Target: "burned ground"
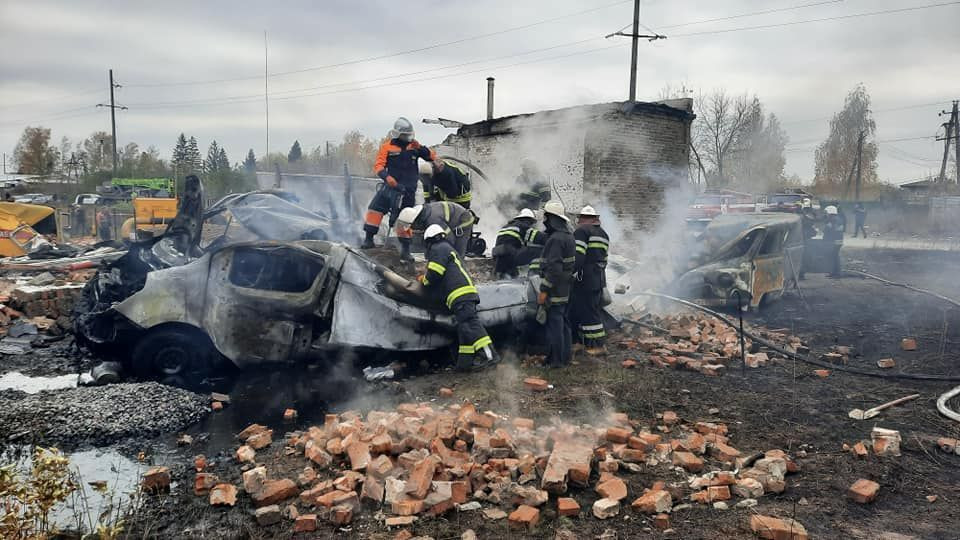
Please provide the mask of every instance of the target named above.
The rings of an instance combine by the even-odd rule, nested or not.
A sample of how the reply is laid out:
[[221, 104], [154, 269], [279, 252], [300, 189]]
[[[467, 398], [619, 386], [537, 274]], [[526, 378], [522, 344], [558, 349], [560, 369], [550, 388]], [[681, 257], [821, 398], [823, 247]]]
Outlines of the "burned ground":
[[[324, 411], [385, 409], [410, 401], [473, 402], [479, 409], [534, 418], [539, 425], [557, 419], [603, 425], [608, 412], [623, 412], [642, 422], [654, 423], [657, 412], [675, 410], [684, 422], [708, 421], [728, 424], [731, 445], [746, 452], [782, 449], [794, 456], [803, 470], [788, 477], [785, 492], [763, 496], [756, 508], [721, 510], [698, 504], [670, 515], [675, 538], [753, 538], [748, 517], [755, 513], [797, 518], [814, 538], [879, 538], [890, 531], [918, 538], [954, 538], [959, 527], [960, 457], [938, 451], [936, 437], [960, 437], [960, 427], [936, 413], [934, 399], [953, 384], [862, 377], [835, 370], [825, 379], [812, 374], [813, 366], [787, 359], [743, 372], [734, 365], [722, 378], [655, 367], [644, 361], [644, 353], [615, 345], [622, 335], [614, 337], [609, 356], [601, 360], [578, 357], [575, 366], [551, 371], [529, 363], [508, 362], [493, 370], [477, 374], [430, 372], [374, 386], [345, 386], [350, 377], [338, 369], [249, 379], [222, 416], [213, 415], [190, 431], [197, 441], [190, 447], [170, 451], [174, 434], [161, 437], [146, 448], [157, 462], [171, 465], [178, 485], [171, 496], [150, 499], [133, 524], [133, 533], [162, 537], [262, 538], [290, 536], [292, 526], [257, 527], [249, 499], [242, 496], [233, 510], [216, 509], [192, 493], [192, 455], [204, 453], [217, 464], [211, 471], [237, 485], [240, 472], [230, 456], [238, 444], [232, 435], [254, 421], [272, 426], [278, 434], [321, 422]], [[921, 294], [855, 277], [833, 280], [816, 274], [802, 283], [805, 301], [794, 293], [758, 314], [748, 314], [748, 322], [770, 328], [785, 328], [804, 339], [815, 356], [841, 344], [856, 349], [848, 365], [878, 372], [876, 359], [893, 356], [898, 372], [960, 375], [960, 355], [956, 348], [960, 314]], [[960, 262], [957, 254], [868, 252], [848, 252], [848, 266], [956, 296], [957, 288], [945, 271]], [[589, 516], [589, 507], [599, 496], [590, 489], [571, 491], [584, 509], [579, 519], [557, 518], [553, 501], [543, 506], [540, 526], [527, 536], [551, 538], [559, 526], [573, 530], [579, 538], [591, 538], [612, 527], [620, 538], [660, 538], [646, 517], [626, 508], [617, 518], [601, 521]], [[444, 518], [422, 518], [410, 528], [416, 534], [448, 539], [471, 527], [482, 538], [523, 536], [508, 528], [506, 520], [490, 521], [479, 512], [452, 512]], [[842, 446], [868, 438], [873, 426], [899, 430], [903, 437], [902, 456], [857, 458]], [[388, 539], [394, 536], [376, 517], [378, 509], [367, 503], [347, 530], [321, 523], [320, 535]], [[296, 477], [306, 460], [285, 458], [282, 444], [275, 443], [259, 455], [273, 477]], [[629, 488], [628, 502], [657, 480], [682, 481], [687, 477], [662, 466], [635, 474], [621, 473]], [[877, 501], [862, 506], [845, 498], [846, 489], [858, 478], [874, 479], [882, 487]], [[921, 399], [885, 411], [872, 420], [856, 421], [846, 415], [853, 408], [863, 409], [916, 392]], [[555, 388], [540, 394], [523, 389], [522, 379], [530, 375], [546, 378]], [[280, 417], [285, 406], [300, 410], [298, 424], [281, 424]], [[916, 337], [919, 350], [905, 353], [898, 346], [902, 337]], [[628, 357], [638, 360], [638, 367], [625, 370], [619, 363]], [[437, 398], [441, 386], [454, 389], [453, 398]]]

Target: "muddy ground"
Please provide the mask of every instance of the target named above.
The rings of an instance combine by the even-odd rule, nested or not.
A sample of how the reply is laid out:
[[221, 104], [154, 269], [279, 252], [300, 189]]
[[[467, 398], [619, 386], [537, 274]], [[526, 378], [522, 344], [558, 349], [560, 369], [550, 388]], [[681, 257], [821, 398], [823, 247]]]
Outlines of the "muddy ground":
[[[176, 483], [170, 495], [149, 498], [127, 526], [132, 537], [282, 538], [291, 536], [291, 522], [265, 529], [256, 526], [249, 500], [241, 494], [235, 509], [216, 509], [192, 494], [192, 456], [202, 453], [216, 463], [212, 471], [239, 486], [239, 470], [228, 456], [237, 448], [233, 435], [252, 422], [270, 425], [279, 434], [320, 422], [327, 411], [392, 407], [400, 402], [435, 399], [441, 386], [454, 388], [454, 400], [470, 400], [479, 408], [534, 418], [540, 423], [558, 417], [568, 421], [602, 423], [605, 413], [614, 410], [653, 423], [656, 413], [673, 409], [686, 421], [707, 420], [729, 424], [731, 445], [745, 452], [781, 448], [797, 456], [803, 471], [789, 476], [784, 494], [763, 496], [755, 509], [716, 510], [700, 504], [671, 514], [672, 534], [651, 530], [647, 518], [627, 508], [615, 519], [600, 521], [587, 514], [597, 495], [591, 490], [573, 490], [584, 511], [579, 519], [557, 519], [552, 501], [543, 507], [540, 527], [528, 536], [508, 530], [506, 521], [489, 521], [479, 512], [452, 513], [442, 518], [422, 518], [410, 528], [416, 534], [450, 539], [471, 527], [482, 538], [551, 538], [560, 525], [574, 531], [579, 538], [593, 538], [607, 529], [616, 529], [619, 538], [754, 538], [747, 525], [751, 513], [793, 517], [805, 525], [812, 538], [896, 538], [892, 532], [917, 538], [957, 538], [960, 525], [960, 456], [941, 453], [932, 442], [939, 436], [960, 437], [960, 426], [938, 415], [934, 405], [937, 396], [956, 384], [873, 378], [834, 372], [826, 379], [812, 375], [813, 366], [788, 360], [742, 373], [736, 368], [719, 378], [649, 366], [638, 351], [624, 350], [611, 343], [609, 357], [597, 360], [579, 356], [572, 367], [551, 371], [511, 358], [495, 370], [468, 375], [431, 369], [390, 383], [361, 383], [348, 368], [308, 368], [272, 373], [248, 373], [213, 383], [233, 397], [225, 411], [208, 416], [186, 431], [195, 437], [190, 447], [175, 447], [176, 432], [152, 439], [136, 438], [121, 446], [128, 453], [138, 445], [149, 461], [171, 466]], [[855, 277], [836, 280], [813, 274], [803, 282], [803, 299], [795, 293], [746, 318], [754, 324], [787, 329], [806, 340], [816, 355], [835, 345], [851, 345], [859, 352], [848, 365], [879, 372], [875, 360], [892, 356], [898, 364], [892, 371], [960, 376], [960, 310], [914, 292]], [[846, 265], [958, 298], [960, 289], [951, 270], [960, 267], [960, 253], [848, 251]], [[840, 449], [843, 443], [867, 439], [873, 426], [901, 430], [902, 457], [858, 459]], [[393, 538], [369, 502], [348, 530], [324, 524], [313, 537]], [[636, 474], [621, 474], [630, 489], [629, 501], [656, 480], [683, 479], [663, 466]], [[858, 478], [875, 479], [882, 487], [877, 501], [862, 506], [845, 499], [846, 488]], [[850, 408], [863, 409], [916, 392], [921, 398], [863, 422], [847, 418]], [[545, 377], [556, 388], [540, 395], [525, 391], [520, 381], [531, 374]], [[284, 463], [280, 442], [260, 452], [273, 476], [300, 472], [271, 469], [271, 462]], [[296, 424], [284, 424], [279, 420], [286, 406], [301, 411]], [[898, 349], [901, 337], [917, 337], [918, 351], [907, 353]], [[0, 373], [24, 364], [23, 360], [1, 359]], [[642, 361], [635, 369], [623, 369], [619, 362], [628, 356]]]

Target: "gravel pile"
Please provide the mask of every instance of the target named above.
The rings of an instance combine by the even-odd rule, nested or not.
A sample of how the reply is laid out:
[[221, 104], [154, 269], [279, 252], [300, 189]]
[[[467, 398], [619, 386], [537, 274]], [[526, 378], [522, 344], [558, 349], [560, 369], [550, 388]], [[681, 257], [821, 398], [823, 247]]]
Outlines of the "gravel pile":
[[153, 382], [143, 383], [126, 383], [95, 387], [85, 387], [46, 391], [30, 394], [14, 391], [0, 391], [0, 431], [9, 440], [38, 442], [66, 445], [103, 445], [134, 437], [151, 437], [163, 433], [176, 431], [199, 420], [210, 411], [208, 397], [185, 390]]

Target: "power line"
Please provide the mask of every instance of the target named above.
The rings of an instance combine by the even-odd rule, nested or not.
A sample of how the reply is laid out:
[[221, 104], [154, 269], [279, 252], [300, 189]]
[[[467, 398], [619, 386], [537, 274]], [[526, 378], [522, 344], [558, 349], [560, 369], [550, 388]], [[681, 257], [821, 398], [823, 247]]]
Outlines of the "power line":
[[[322, 85], [272, 92], [271, 97], [278, 95], [289, 94], [355, 84], [361, 84], [393, 79], [439, 71], [483, 63], [513, 58], [586, 43], [599, 40], [599, 36], [586, 39], [563, 43], [547, 47], [527, 51], [520, 53], [506, 55], [465, 62], [417, 71], [407, 72], [364, 80], [333, 83], [329, 83]], [[250, 94], [246, 95], [230, 96], [216, 98], [201, 98], [194, 100], [148, 103], [131, 103], [130, 105], [142, 108], [162, 108], [166, 106], [176, 106], [190, 104], [213, 104], [224, 101], [243, 100], [262, 97], [262, 94]]]
[[0, 109], [29, 106], [41, 103], [45, 103], [57, 101], [63, 101], [74, 97], [92, 94], [103, 90], [98, 88], [99, 89], [92, 89], [64, 95], [62, 96], [37, 100], [29, 102], [25, 102], [10, 104], [4, 104], [0, 105]]
[[[877, 109], [869, 111], [872, 113], [891, 112], [895, 111], [908, 110], [927, 107], [940, 106], [950, 102], [949, 98], [941, 101], [914, 105], [890, 108], [882, 109]], [[826, 120], [830, 120], [834, 117], [824, 117], [809, 119], [780, 122], [781, 125], [816, 122]]]
[[93, 106], [91, 105], [68, 109], [51, 113], [42, 117], [30, 119], [10, 120], [6, 120], [0, 123], [0, 125], [17, 125], [28, 124], [41, 121], [62, 119], [66, 115], [66, 117], [72, 117], [77, 115], [71, 114], [80, 111], [96, 112], [90, 110]]
[[877, 11], [827, 17], [780, 23], [776, 23], [719, 30], [702, 31], [683, 34], [673, 34], [669, 36], [672, 39], [680, 37], [687, 37], [705, 35], [710, 35], [764, 29], [783, 27], [810, 23], [841, 20], [864, 17], [907, 12], [955, 5], [960, 4], [960, 0], [956, 1], [935, 4]]
[[762, 15], [794, 10], [842, 2], [844, 0], [828, 0], [819, 2], [766, 10], [735, 15], [687, 22], [663, 26], [658, 27], [661, 29], [667, 29], [728, 20]]
[[[268, 77], [275, 77], [329, 69], [401, 56], [485, 38], [525, 29], [592, 12], [631, 2], [633, 0], [622, 0], [617, 2], [583, 10], [493, 32], [475, 35], [450, 41], [437, 43], [417, 48], [392, 53], [361, 58], [337, 63], [280, 72], [271, 73]], [[211, 80], [163, 83], [145, 83], [127, 84], [126, 87], [163, 87], [200, 85], [258, 79], [262, 76], [252, 76]]]

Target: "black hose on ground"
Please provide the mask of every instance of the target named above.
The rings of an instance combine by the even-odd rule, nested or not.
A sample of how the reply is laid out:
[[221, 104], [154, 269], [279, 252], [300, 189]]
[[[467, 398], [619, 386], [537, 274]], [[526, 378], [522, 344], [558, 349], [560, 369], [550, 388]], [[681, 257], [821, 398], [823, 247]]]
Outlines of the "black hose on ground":
[[[840, 366], [816, 359], [808, 358], [795, 352], [791, 352], [771, 342], [743, 330], [743, 336], [748, 337], [755, 342], [790, 358], [823, 368], [845, 372], [858, 375], [887, 379], [898, 379], [953, 382], [960, 381], [960, 376], [945, 376], [921, 374], [893, 373], [878, 373], [845, 366]], [[660, 293], [643, 291], [634, 293], [649, 296], [666, 299], [706, 313], [720, 320], [739, 333], [740, 331], [736, 324], [720, 313], [692, 302]], [[624, 321], [635, 322], [625, 318]]]
[[864, 272], [855, 270], [845, 269], [844, 272], [858, 275], [884, 283], [888, 285], [901, 287], [916, 292], [929, 295], [938, 299], [942, 300], [955, 306], [960, 307], [960, 302], [950, 298], [931, 291], [925, 290], [902, 283], [895, 282]]

